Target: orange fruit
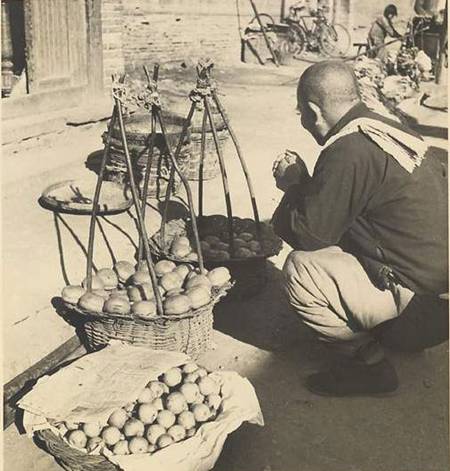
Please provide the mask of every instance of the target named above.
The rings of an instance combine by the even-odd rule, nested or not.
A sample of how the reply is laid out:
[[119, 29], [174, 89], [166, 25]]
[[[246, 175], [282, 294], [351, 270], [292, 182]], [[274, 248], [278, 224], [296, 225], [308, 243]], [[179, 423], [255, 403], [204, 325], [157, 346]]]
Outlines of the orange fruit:
[[133, 454], [142, 454], [147, 452], [149, 444], [147, 440], [145, 438], [141, 437], [133, 437], [128, 444], [130, 453]]
[[120, 439], [121, 437], [121, 433], [119, 429], [110, 425], [102, 430], [101, 436], [103, 439], [106, 445], [111, 446], [115, 445]]
[[162, 380], [166, 386], [171, 387], [173, 387], [179, 384], [182, 380], [182, 376], [180, 368], [175, 367], [170, 369], [162, 375]]
[[128, 415], [126, 411], [123, 409], [118, 409], [111, 414], [108, 420], [108, 424], [113, 427], [115, 427], [119, 429], [122, 429], [128, 419]]
[[86, 446], [87, 442], [87, 438], [85, 433], [81, 430], [74, 430], [69, 433], [67, 439], [69, 443], [69, 444], [77, 448], [83, 448]]
[[164, 434], [166, 433], [166, 429], [160, 425], [158, 424], [153, 424], [148, 427], [148, 428], [145, 435], [147, 440], [151, 443], [151, 444], [156, 445], [159, 437]]

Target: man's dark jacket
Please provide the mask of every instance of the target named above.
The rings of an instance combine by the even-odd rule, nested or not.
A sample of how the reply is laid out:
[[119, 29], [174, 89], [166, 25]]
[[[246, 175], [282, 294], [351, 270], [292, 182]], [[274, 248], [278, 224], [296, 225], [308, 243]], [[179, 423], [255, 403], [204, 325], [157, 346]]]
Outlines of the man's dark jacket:
[[[380, 286], [382, 274], [391, 271], [396, 281], [418, 294], [430, 295], [448, 292], [448, 216], [446, 167], [429, 151], [421, 165], [410, 174], [398, 162], [365, 136], [357, 132], [342, 137], [323, 150], [319, 157], [312, 178], [302, 184], [293, 186], [288, 189], [274, 215], [273, 221], [276, 232], [296, 250], [312, 251], [333, 245], [338, 245], [358, 258], [373, 281]], [[361, 103], [351, 109], [328, 134], [327, 139], [339, 132], [350, 121], [362, 117], [377, 119], [417, 137], [417, 134], [403, 125], [371, 112], [366, 106]]]

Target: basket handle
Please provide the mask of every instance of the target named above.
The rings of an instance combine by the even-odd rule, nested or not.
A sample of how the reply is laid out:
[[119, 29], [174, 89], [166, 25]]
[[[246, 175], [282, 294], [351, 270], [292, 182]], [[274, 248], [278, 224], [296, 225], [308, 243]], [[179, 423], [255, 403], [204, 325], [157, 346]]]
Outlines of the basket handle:
[[[195, 213], [193, 203], [193, 199], [191, 190], [187, 180], [179, 168], [177, 161], [189, 127], [191, 123], [193, 114], [195, 109], [195, 102], [192, 106], [184, 123], [180, 137], [174, 155], [169, 144], [167, 137], [166, 127], [161, 112], [161, 108], [152, 102], [151, 111], [152, 117], [159, 123], [167, 152], [172, 164], [169, 180], [166, 192], [161, 225], [161, 241], [164, 249], [165, 245], [165, 225], [167, 218], [167, 211], [171, 188], [176, 170], [185, 188], [188, 199], [188, 203], [192, 221], [192, 225], [197, 252], [200, 271], [203, 275], [205, 272], [203, 258]], [[143, 67], [150, 87], [152, 86], [150, 75], [146, 66]], [[156, 65], [154, 71], [154, 82], [158, 71], [158, 65]]]
[[[92, 288], [93, 252], [94, 248], [95, 230], [97, 218], [98, 206], [104, 175], [106, 164], [110, 149], [113, 129], [116, 122], [118, 113], [117, 106], [114, 105], [110, 122], [108, 129], [105, 147], [103, 153], [95, 190], [94, 194], [92, 212], [90, 221], [88, 243], [86, 277], [87, 289], [90, 292]], [[126, 76], [123, 75], [118, 78], [113, 75], [113, 84], [115, 80], [122, 85]]]
[[257, 237], [261, 242], [261, 233], [259, 213], [251, 179], [246, 162], [243, 155], [239, 144], [236, 136], [224, 109], [220, 101], [216, 90], [213, 88], [211, 91], [211, 96], [231, 137], [241, 164], [242, 169], [245, 176], [246, 181], [252, 205], [253, 212], [256, 225]]
[[125, 155], [131, 190], [134, 204], [136, 212], [139, 235], [142, 240], [146, 260], [155, 296], [158, 315], [162, 316], [164, 314], [163, 309], [161, 294], [158, 288], [157, 280], [153, 262], [151, 256], [146, 228], [142, 216], [139, 197], [135, 182], [132, 168], [132, 164], [129, 152], [128, 147], [124, 123], [123, 120], [122, 105], [118, 97], [114, 97], [118, 118], [122, 142]]
[[[151, 104], [151, 130], [149, 147], [148, 152], [147, 164], [144, 179], [144, 183], [143, 188], [141, 193], [142, 205], [142, 218], [145, 222], [145, 216], [147, 201], [148, 189], [151, 171], [151, 166], [153, 162], [154, 151], [156, 134], [156, 119], [153, 110], [154, 106], [155, 105]], [[143, 260], [143, 248], [142, 233], [139, 239], [138, 256], [138, 266], [140, 266]], [[155, 64], [153, 72], [153, 81], [157, 83], [159, 72], [159, 64]], [[144, 65], [144, 70], [150, 84], [150, 78], [149, 73], [146, 67]]]

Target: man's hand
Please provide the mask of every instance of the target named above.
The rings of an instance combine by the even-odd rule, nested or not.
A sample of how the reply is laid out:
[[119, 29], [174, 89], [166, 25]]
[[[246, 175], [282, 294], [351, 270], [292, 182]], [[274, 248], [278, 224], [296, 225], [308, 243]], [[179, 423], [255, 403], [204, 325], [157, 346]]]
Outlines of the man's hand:
[[289, 150], [286, 150], [284, 154], [279, 155], [274, 162], [272, 170], [276, 183], [277, 188], [285, 192], [291, 185], [300, 183], [309, 176], [305, 163], [297, 153]]

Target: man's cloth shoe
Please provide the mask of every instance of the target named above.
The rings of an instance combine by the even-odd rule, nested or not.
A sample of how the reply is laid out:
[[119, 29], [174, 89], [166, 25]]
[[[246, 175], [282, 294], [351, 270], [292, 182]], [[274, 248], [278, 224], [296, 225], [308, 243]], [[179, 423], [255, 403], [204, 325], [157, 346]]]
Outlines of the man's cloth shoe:
[[321, 395], [342, 397], [351, 396], [376, 396], [389, 395], [395, 392], [398, 387], [398, 378], [394, 367], [388, 360], [384, 359], [379, 362], [371, 365], [364, 364], [355, 360], [334, 366], [330, 371], [317, 373], [308, 377], [306, 386], [311, 392]]

